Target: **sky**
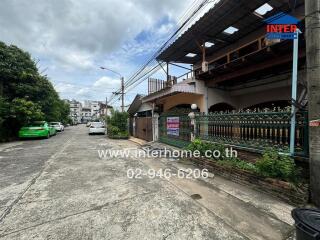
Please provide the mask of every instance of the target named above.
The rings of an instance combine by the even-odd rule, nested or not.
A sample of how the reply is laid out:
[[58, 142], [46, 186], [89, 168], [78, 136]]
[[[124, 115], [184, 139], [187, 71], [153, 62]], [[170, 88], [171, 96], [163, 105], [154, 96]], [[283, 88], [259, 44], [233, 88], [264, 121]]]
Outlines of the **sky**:
[[[21, 0], [1, 0], [0, 7], [0, 41], [17, 46], [31, 53], [32, 57], [37, 61], [39, 70], [50, 79], [62, 99], [74, 99], [82, 101], [87, 99], [105, 101], [106, 96], [110, 97], [112, 92], [118, 89], [120, 85], [119, 77], [111, 72], [100, 70], [100, 65], [121, 73], [127, 79], [162, 45], [176, 28], [182, 15], [194, 1], [192, 0], [127, 0], [123, 1], [113, 0], [36, 0], [29, 1]], [[126, 94], [125, 103], [129, 104], [137, 93], [146, 93], [146, 82]]]

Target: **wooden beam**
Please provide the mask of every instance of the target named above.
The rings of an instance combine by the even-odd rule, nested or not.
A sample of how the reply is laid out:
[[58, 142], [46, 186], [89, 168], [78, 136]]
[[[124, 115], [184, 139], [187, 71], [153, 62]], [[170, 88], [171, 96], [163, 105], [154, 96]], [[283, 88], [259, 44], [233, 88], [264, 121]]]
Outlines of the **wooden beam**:
[[[271, 59], [267, 61], [257, 64], [253, 65], [249, 67], [245, 67], [237, 71], [226, 74], [221, 75], [213, 78], [212, 80], [206, 81], [206, 86], [210, 87], [214, 87], [215, 85], [216, 84], [225, 81], [238, 77], [245, 75], [261, 70], [272, 67], [278, 65], [286, 63], [292, 60], [292, 54], [288, 54], [275, 59]], [[300, 50], [299, 53], [299, 58], [305, 57], [305, 55], [306, 55], [304, 50]]]

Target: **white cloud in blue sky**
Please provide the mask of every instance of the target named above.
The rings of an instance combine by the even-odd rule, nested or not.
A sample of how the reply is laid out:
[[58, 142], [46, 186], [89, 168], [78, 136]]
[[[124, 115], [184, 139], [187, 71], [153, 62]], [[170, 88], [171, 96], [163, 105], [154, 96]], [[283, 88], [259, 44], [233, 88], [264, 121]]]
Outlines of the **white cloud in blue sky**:
[[[168, 37], [176, 27], [179, 18], [193, 0], [179, 0], [175, 1], [169, 0], [158, 1], [154, 0], [128, 0], [124, 1], [112, 0], [35, 0], [31, 1], [17, 0], [2, 0], [0, 10], [0, 40], [8, 44], [14, 44], [30, 52], [34, 58], [40, 60], [39, 67], [51, 80], [62, 98], [102, 100], [120, 85], [118, 76], [100, 69], [99, 66], [104, 66], [118, 71], [127, 78], [134, 73], [141, 64], [145, 62]], [[130, 102], [135, 93], [141, 93], [146, 92], [145, 84], [127, 94], [126, 103]]]

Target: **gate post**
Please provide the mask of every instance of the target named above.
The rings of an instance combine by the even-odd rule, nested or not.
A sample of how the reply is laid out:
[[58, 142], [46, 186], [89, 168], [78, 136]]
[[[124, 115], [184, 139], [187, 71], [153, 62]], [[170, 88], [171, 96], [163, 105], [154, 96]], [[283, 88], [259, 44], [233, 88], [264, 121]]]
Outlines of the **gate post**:
[[158, 141], [159, 137], [158, 138], [159, 134], [159, 115], [158, 113], [154, 113], [152, 118], [152, 122], [153, 136], [153, 141]]
[[194, 112], [190, 112], [188, 115], [189, 119], [190, 117], [191, 123], [190, 121], [191, 126], [190, 139], [191, 143], [193, 140], [194, 142], [196, 129], [195, 126], [195, 114]]
[[132, 124], [132, 129], [133, 137], [136, 137], [136, 117], [133, 117]]

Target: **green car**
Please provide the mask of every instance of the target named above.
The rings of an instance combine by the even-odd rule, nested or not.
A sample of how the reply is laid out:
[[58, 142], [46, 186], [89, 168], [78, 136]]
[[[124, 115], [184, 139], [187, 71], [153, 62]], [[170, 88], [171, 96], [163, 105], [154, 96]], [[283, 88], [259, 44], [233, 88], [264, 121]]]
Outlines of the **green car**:
[[42, 121], [33, 122], [33, 123], [26, 126], [22, 127], [19, 132], [19, 138], [34, 138], [43, 137], [48, 138], [51, 136], [56, 135], [56, 129], [53, 127], [49, 126], [49, 125], [47, 122], [43, 121]]

